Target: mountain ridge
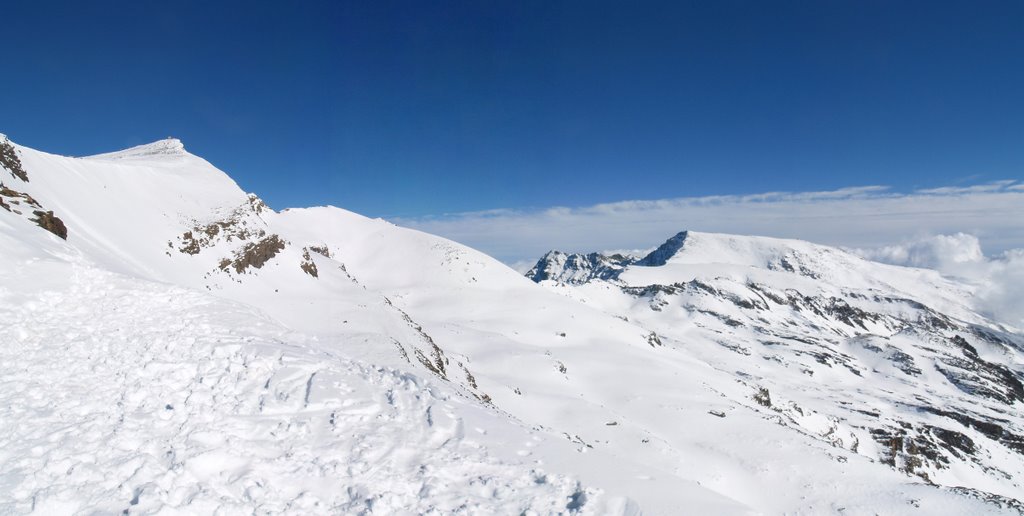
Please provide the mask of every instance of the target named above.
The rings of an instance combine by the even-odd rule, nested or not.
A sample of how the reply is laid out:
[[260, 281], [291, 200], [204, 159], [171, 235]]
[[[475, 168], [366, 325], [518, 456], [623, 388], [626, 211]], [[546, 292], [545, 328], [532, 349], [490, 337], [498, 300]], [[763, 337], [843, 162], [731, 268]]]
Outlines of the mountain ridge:
[[[31, 182], [3, 173], [8, 182], [66, 222], [67, 241], [52, 236], [18, 214], [0, 209], [0, 238], [9, 268], [1, 272], [0, 314], [18, 325], [0, 328], [28, 357], [59, 356], [63, 346], [101, 357], [112, 339], [139, 358], [137, 368], [159, 367], [167, 381], [186, 372], [199, 393], [207, 376], [227, 402], [225, 415], [247, 422], [221, 448], [208, 436], [161, 432], [154, 446], [168, 446], [176, 459], [145, 460], [138, 474], [114, 472], [119, 483], [83, 499], [87, 484], [48, 486], [0, 473], [9, 496], [0, 495], [0, 509], [18, 512], [36, 501], [99, 499], [112, 510], [135, 506], [195, 511], [175, 492], [226, 492], [221, 502], [198, 497], [207, 509], [300, 507], [316, 512], [409, 506], [448, 513], [457, 509], [461, 490], [482, 489], [474, 507], [589, 514], [809, 512], [845, 508], [858, 512], [1012, 513], [1022, 465], [1012, 447], [1021, 434], [1017, 390], [1020, 336], [990, 323], [958, 299], [971, 291], [927, 272], [866, 266], [850, 274], [841, 266], [807, 275], [771, 260], [750, 264], [674, 263], [639, 268], [624, 256], [583, 255], [577, 266], [606, 267], [616, 278], [593, 277], [574, 285], [542, 277], [540, 286], [492, 258], [455, 242], [333, 207], [273, 210], [202, 158], [168, 159], [159, 153], [112, 160], [61, 157], [14, 145]], [[114, 368], [101, 383], [83, 418], [126, 400], [147, 416], [129, 430], [114, 421], [90, 427], [99, 435], [141, 436], [181, 410], [201, 419], [212, 408], [201, 397], [146, 404], [116, 379], [136, 374]], [[237, 450], [251, 450], [248, 439], [266, 439], [296, 471], [307, 467], [318, 442], [353, 451], [349, 466], [340, 458], [317, 480], [337, 488], [300, 493], [266, 486], [310, 480], [289, 477], [261, 462], [248, 468]], [[371, 439], [360, 412], [345, 404], [346, 385], [356, 385], [366, 415], [417, 428], [427, 442], [389, 456], [385, 442]], [[14, 420], [2, 410], [34, 410], [36, 398], [15, 396], [32, 380], [22, 377], [0, 387], [12, 404], [0, 406], [0, 421]], [[359, 471], [374, 464], [424, 488], [415, 496], [396, 483], [363, 481]], [[31, 440], [50, 458], [83, 469], [60, 443]], [[57, 424], [40, 412], [18, 435], [41, 435]], [[33, 459], [1, 459], [7, 471], [43, 471]], [[76, 371], [50, 369], [52, 383], [69, 386]], [[402, 454], [422, 455], [426, 472], [403, 467]], [[477, 446], [466, 467], [445, 458]], [[62, 331], [53, 320], [90, 324], [82, 331]], [[30, 368], [36, 364], [14, 353], [2, 363]], [[485, 478], [473, 479], [472, 470], [499, 462]], [[193, 316], [203, 324], [179, 327], [170, 321]], [[132, 447], [104, 456], [129, 461]], [[154, 392], [175, 392], [156, 375]], [[686, 233], [686, 253], [702, 233]], [[160, 352], [161, 346], [182, 351], [180, 358]], [[813, 243], [796, 249], [814, 259]], [[76, 312], [75, 305], [107, 308]], [[147, 309], [128, 309], [135, 298]]]
[[102, 159], [109, 160], [139, 158], [151, 158], [159, 156], [176, 156], [193, 155], [186, 150], [182, 141], [176, 138], [168, 137], [167, 138], [117, 151], [86, 156], [81, 159]]
[[[845, 252], [792, 240], [682, 232], [672, 237], [655, 252], [656, 259], [628, 261], [611, 276], [596, 275], [585, 265], [548, 253], [528, 276], [555, 291], [641, 325], [659, 338], [692, 339], [696, 330], [711, 332], [708, 344], [690, 348], [708, 361], [747, 377], [762, 377], [764, 382], [787, 377], [778, 370], [771, 373], [752, 359], [757, 357], [812, 378], [820, 374], [835, 375], [834, 367], [845, 369], [855, 384], [870, 376], [878, 385], [911, 386], [918, 393], [903, 399], [880, 391], [869, 394], [908, 406], [909, 412], [863, 414], [836, 404], [836, 397], [820, 396], [811, 385], [801, 388], [795, 379], [779, 385], [795, 397], [781, 406], [765, 391], [764, 403], [800, 426], [809, 409], [834, 421], [825, 436], [840, 446], [857, 449], [869, 438], [892, 448], [878, 460], [930, 482], [939, 482], [952, 462], [968, 459], [986, 471], [994, 468], [985, 462], [993, 450], [980, 451], [982, 440], [991, 439], [1010, 463], [1018, 463], [1024, 450], [1020, 422], [1005, 417], [1024, 401], [1020, 366], [1024, 340], [1018, 331], [975, 314], [967, 301], [972, 291], [930, 271], [877, 264]], [[1001, 491], [1008, 496], [1018, 488], [1006, 486]], [[860, 427], [868, 429], [867, 435], [857, 435]], [[847, 437], [837, 437], [845, 425]], [[882, 424], [887, 418], [897, 425]], [[951, 387], [950, 394], [937, 394]]]

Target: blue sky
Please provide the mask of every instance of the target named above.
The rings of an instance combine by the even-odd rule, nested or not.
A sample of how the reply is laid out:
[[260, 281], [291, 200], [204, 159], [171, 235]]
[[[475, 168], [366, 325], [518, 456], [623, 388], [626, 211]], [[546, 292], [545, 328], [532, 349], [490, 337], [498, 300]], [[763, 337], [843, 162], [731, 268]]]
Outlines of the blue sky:
[[332, 204], [373, 216], [409, 218], [499, 208], [580, 207], [615, 201], [750, 194], [773, 191], [823, 191], [862, 185], [888, 185], [896, 193], [1024, 178], [1024, 3], [1018, 1], [622, 2], [142, 2], [38, 2], [6, 2], [3, 8], [0, 130], [24, 145], [61, 154], [82, 155], [113, 150], [173, 135], [277, 208]]

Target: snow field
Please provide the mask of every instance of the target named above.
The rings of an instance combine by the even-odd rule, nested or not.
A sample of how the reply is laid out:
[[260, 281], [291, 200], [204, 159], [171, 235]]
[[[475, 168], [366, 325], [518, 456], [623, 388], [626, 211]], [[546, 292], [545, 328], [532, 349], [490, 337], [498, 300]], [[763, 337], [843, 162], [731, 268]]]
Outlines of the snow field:
[[192, 291], [129, 279], [81, 265], [62, 270], [70, 276], [67, 290], [5, 290], [0, 300], [0, 372], [0, 419], [4, 427], [0, 442], [0, 513], [69, 514], [87, 512], [266, 514], [271, 513], [483, 514], [554, 513], [587, 499], [600, 500], [601, 494], [574, 481], [524, 464], [510, 464], [492, 457], [473, 429], [467, 430], [460, 412], [481, 410], [463, 398], [447, 394], [418, 377], [311, 350], [304, 337], [284, 329], [245, 306], [229, 303]]

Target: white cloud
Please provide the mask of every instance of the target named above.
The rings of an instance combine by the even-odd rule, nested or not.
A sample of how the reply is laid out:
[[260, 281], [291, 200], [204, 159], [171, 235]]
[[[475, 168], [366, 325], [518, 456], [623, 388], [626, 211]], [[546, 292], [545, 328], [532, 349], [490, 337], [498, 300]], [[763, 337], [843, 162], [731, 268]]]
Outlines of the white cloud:
[[1010, 250], [1001, 256], [989, 262], [989, 270], [986, 279], [986, 285], [978, 295], [978, 304], [981, 309], [991, 315], [994, 319], [1007, 322], [1019, 328], [1024, 328], [1024, 249]]
[[643, 249], [655, 246], [680, 230], [688, 230], [797, 238], [824, 244], [860, 248], [875, 248], [898, 245], [909, 239], [939, 234], [954, 235], [960, 232], [978, 237], [990, 254], [1024, 246], [1024, 185], [1014, 180], [972, 186], [934, 189], [897, 194], [882, 186], [855, 187], [823, 192], [774, 192], [741, 196], [716, 196], [650, 200], [634, 200], [572, 208], [558, 207], [530, 210], [503, 209], [412, 219], [394, 219], [395, 223], [444, 236], [483, 251], [507, 263], [530, 262], [552, 248], [579, 253], [607, 249]]
[[857, 249], [853, 251], [867, 258], [887, 263], [935, 269], [944, 275], [978, 286], [974, 300], [975, 306], [979, 311], [996, 320], [1024, 329], [1024, 249], [1009, 250], [991, 258], [984, 256], [978, 237], [958, 232], [953, 235], [939, 235], [911, 240], [900, 244], [865, 250]]
[[974, 269], [986, 261], [979, 240], [975, 235], [961, 233], [950, 235], [939, 235], [911, 240], [897, 245], [891, 245], [873, 249], [854, 249], [854, 252], [872, 260], [900, 265], [934, 269], [949, 275], [973, 276]]

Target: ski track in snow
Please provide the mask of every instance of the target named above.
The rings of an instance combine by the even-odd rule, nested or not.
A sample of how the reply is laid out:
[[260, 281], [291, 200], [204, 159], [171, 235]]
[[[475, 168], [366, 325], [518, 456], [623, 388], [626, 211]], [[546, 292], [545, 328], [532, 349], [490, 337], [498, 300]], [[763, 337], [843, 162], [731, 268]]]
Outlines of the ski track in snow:
[[601, 496], [568, 478], [493, 459], [481, 443], [468, 438], [458, 411], [468, 409], [463, 399], [445, 395], [414, 376], [390, 369], [373, 367], [278, 340], [287, 331], [241, 305], [228, 304], [189, 290], [133, 280], [75, 265], [68, 290], [13, 295], [0, 289], [0, 421], [0, 513], [277, 513], [484, 514], [569, 511], [584, 500]]

